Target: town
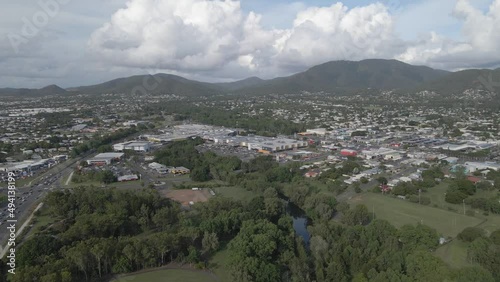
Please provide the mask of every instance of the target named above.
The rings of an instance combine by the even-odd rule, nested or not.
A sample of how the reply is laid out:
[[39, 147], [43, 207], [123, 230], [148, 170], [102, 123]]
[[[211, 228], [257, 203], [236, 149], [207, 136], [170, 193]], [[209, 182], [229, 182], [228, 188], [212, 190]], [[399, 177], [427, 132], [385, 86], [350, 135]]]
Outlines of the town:
[[[347, 222], [349, 206], [364, 204], [371, 213], [398, 226], [410, 223], [423, 223], [435, 228], [439, 235], [438, 255], [446, 261], [447, 253], [460, 248], [457, 237], [465, 227], [480, 226], [493, 233], [500, 225], [500, 201], [497, 193], [500, 183], [500, 114], [492, 110], [475, 111], [471, 108], [421, 105], [418, 96], [406, 107], [383, 103], [376, 104], [356, 97], [325, 97], [321, 92], [279, 96], [269, 95], [250, 98], [219, 97], [216, 103], [204, 97], [146, 96], [132, 103], [122, 95], [103, 95], [100, 102], [80, 104], [76, 101], [89, 99], [85, 95], [55, 100], [49, 98], [28, 98], [0, 103], [10, 108], [0, 113], [2, 122], [0, 177], [6, 181], [9, 173], [15, 175], [17, 187], [16, 216], [21, 220], [32, 221], [21, 230], [26, 237], [44, 231], [55, 219], [31, 219], [32, 210], [42, 203], [49, 193], [88, 186], [103, 189], [110, 187], [125, 191], [152, 189], [164, 197], [180, 203], [182, 209], [188, 210], [213, 198], [224, 197], [248, 201], [262, 192], [247, 181], [239, 180], [243, 173], [251, 173], [261, 162], [270, 162], [292, 171], [293, 179], [280, 180], [274, 185], [282, 197], [294, 202], [299, 208], [307, 210], [307, 199], [316, 193], [336, 199], [338, 212], [330, 214], [335, 221]], [[311, 216], [300, 213], [293, 216], [295, 230], [308, 245], [312, 237], [306, 229]], [[8, 222], [7, 201], [4, 197], [2, 205], [1, 226]], [[8, 238], [8, 231], [1, 229], [2, 243]], [[274, 122], [261, 121], [261, 117], [268, 118]], [[234, 163], [229, 168], [222, 163]]]

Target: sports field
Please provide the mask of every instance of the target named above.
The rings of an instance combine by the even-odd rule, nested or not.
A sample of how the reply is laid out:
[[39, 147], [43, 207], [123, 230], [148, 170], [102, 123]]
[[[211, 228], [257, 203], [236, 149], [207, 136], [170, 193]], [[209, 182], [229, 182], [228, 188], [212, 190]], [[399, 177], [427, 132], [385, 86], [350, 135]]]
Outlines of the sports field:
[[180, 190], [169, 190], [165, 192], [164, 193], [165, 196], [175, 201], [179, 202], [183, 205], [185, 206], [189, 206], [191, 201], [195, 203], [200, 202], [204, 202], [208, 201], [211, 196], [208, 190], [209, 189], [195, 190], [187, 189], [184, 189]]
[[165, 269], [138, 274], [134, 274], [111, 280], [111, 282], [213, 282], [218, 281], [214, 275], [210, 273], [205, 271], [184, 269]]
[[485, 222], [485, 220], [429, 206], [418, 205], [407, 201], [380, 194], [370, 193], [363, 193], [356, 196], [349, 200], [349, 204], [352, 206], [359, 204], [365, 204], [370, 212], [374, 212], [376, 218], [383, 219], [398, 227], [408, 224], [413, 224], [422, 223], [436, 229], [441, 235], [454, 237], [466, 227], [475, 226]]

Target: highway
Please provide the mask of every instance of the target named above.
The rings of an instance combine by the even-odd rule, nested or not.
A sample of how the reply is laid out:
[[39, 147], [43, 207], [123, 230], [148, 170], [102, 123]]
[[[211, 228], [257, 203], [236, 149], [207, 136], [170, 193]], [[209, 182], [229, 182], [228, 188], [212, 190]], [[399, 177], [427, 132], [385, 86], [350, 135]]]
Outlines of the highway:
[[[93, 153], [91, 152], [75, 159], [71, 159], [59, 165], [36, 177], [31, 181], [29, 185], [22, 187], [16, 187], [16, 195], [14, 212], [15, 218], [11, 218], [8, 209], [8, 202], [0, 205], [0, 246], [4, 247], [9, 237], [10, 231], [6, 228], [11, 224], [6, 220], [17, 220], [16, 225], [16, 229], [20, 228], [24, 221], [29, 218], [34, 209], [39, 205], [46, 194], [50, 191], [56, 189], [60, 189], [64, 187], [62, 182], [64, 177], [70, 174], [78, 163]], [[0, 193], [7, 194], [7, 188], [1, 188]]]

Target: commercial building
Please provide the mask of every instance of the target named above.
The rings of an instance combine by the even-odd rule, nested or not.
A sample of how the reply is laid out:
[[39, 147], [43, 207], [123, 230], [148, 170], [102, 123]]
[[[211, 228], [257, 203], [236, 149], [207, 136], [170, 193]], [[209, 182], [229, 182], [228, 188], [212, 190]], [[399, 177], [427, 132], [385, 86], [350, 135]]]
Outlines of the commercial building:
[[466, 162], [464, 166], [468, 172], [472, 172], [489, 169], [490, 170], [500, 171], [500, 164], [493, 162]]
[[113, 150], [116, 151], [121, 152], [125, 150], [132, 150], [138, 152], [149, 152], [151, 149], [151, 144], [150, 142], [136, 141], [130, 141], [128, 142], [120, 143], [113, 145]]
[[118, 182], [131, 181], [139, 180], [139, 177], [136, 175], [126, 175], [122, 176], [119, 176], [117, 179]]
[[118, 161], [122, 159], [124, 155], [124, 153], [101, 153], [103, 154], [99, 154], [92, 158], [87, 160], [88, 165], [108, 165], [115, 161]]
[[165, 165], [160, 164], [156, 162], [153, 162], [148, 165], [149, 168], [156, 171], [157, 173], [162, 174], [166, 174], [170, 171], [169, 170]]
[[342, 156], [357, 156], [357, 152], [356, 150], [346, 149], [342, 149], [340, 153], [341, 153]]

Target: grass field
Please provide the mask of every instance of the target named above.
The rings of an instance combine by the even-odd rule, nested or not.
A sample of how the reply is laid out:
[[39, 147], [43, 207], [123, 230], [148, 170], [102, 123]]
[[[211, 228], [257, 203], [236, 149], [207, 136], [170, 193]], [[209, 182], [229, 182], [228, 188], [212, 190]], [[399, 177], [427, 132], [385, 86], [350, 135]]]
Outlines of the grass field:
[[217, 196], [218, 195], [230, 198], [235, 200], [248, 201], [255, 197], [256, 195], [252, 192], [240, 187], [218, 187], [213, 189]]
[[26, 238], [30, 237], [31, 236], [37, 232], [40, 231], [43, 226], [47, 226], [50, 224], [54, 223], [56, 220], [50, 216], [49, 215], [46, 206], [43, 206], [39, 211], [39, 215], [36, 215], [33, 219], [33, 225], [26, 234]]
[[455, 268], [460, 268], [472, 265], [467, 262], [467, 249], [468, 243], [463, 242], [456, 239], [451, 242], [440, 247], [433, 253], [451, 266]]
[[363, 193], [352, 198], [349, 202], [351, 205], [362, 204], [366, 205], [370, 212], [375, 211], [376, 218], [385, 219], [397, 227], [407, 224], [413, 224], [422, 223], [436, 229], [441, 235], [454, 237], [465, 228], [471, 226], [475, 226], [481, 224], [484, 220], [429, 206], [424, 206], [393, 198], [379, 194], [371, 193]]
[[212, 282], [218, 281], [213, 275], [207, 272], [203, 271], [184, 269], [164, 269], [138, 274], [134, 274], [111, 280], [111, 282], [177, 282]]
[[233, 280], [227, 268], [227, 266], [229, 262], [229, 251], [226, 249], [222, 249], [221, 251], [217, 252], [210, 262], [209, 266], [219, 279], [222, 282], [232, 282]]

